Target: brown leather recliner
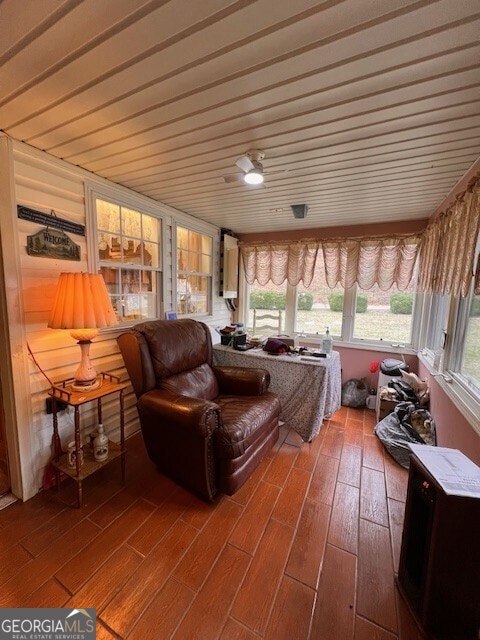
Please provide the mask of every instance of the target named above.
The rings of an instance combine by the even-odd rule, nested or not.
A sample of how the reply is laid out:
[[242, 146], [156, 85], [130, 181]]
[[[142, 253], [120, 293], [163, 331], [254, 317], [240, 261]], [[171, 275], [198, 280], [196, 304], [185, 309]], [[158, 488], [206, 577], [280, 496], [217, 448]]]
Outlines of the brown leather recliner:
[[149, 457], [166, 474], [201, 497], [212, 500], [218, 492], [231, 495], [240, 488], [277, 440], [280, 405], [276, 395], [268, 391], [271, 376], [267, 370], [244, 367], [217, 367], [212, 365], [212, 342], [209, 328], [203, 323], [191, 319], [159, 320], [142, 323], [117, 338], [137, 399], [137, 405], [143, 437]]

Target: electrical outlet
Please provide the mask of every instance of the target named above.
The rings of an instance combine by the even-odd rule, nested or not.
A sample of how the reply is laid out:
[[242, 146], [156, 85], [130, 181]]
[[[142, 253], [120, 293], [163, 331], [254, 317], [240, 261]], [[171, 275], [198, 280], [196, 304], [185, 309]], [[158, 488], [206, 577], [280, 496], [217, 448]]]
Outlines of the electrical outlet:
[[[46, 413], [48, 414], [52, 414], [53, 412], [53, 400], [51, 397], [47, 397], [46, 400]], [[64, 411], [68, 406], [66, 403], [58, 400], [56, 400], [57, 410], [57, 412]]]

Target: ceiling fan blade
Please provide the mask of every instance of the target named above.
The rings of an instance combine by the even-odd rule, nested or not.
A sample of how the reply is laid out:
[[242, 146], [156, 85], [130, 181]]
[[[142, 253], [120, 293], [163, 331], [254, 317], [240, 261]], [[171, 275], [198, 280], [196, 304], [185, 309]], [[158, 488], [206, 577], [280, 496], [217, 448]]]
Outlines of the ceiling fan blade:
[[232, 174], [224, 175], [223, 178], [226, 183], [231, 183], [236, 182], [243, 181], [244, 175], [245, 174], [239, 173], [235, 173], [237, 174]]
[[235, 164], [246, 173], [251, 170], [255, 168], [255, 166], [251, 159], [247, 156], [242, 156], [236, 160]]

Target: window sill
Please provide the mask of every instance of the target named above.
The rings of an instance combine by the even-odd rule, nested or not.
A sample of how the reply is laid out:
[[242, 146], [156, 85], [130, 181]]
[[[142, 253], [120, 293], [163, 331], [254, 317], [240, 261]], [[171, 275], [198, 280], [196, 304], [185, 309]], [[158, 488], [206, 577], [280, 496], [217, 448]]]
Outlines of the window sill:
[[[333, 339], [333, 348], [341, 348], [388, 353], [404, 355], [416, 355], [416, 351], [410, 346], [405, 346], [393, 345], [389, 343], [378, 342], [376, 343], [359, 341], [351, 342], [345, 342], [334, 338]], [[301, 346], [303, 343], [311, 345], [320, 345], [323, 339], [312, 336], [295, 336]]]
[[433, 367], [431, 362], [423, 353], [418, 353], [418, 359], [424, 365], [427, 370], [447, 396], [455, 405], [476, 433], [480, 436], [480, 403], [470, 394], [465, 389], [454, 377], [439, 371]]

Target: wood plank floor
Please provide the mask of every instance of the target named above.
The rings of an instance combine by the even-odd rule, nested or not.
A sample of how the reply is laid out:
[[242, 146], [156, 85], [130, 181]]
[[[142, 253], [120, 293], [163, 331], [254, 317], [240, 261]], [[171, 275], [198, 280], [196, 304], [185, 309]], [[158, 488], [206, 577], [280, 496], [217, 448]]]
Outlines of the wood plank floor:
[[233, 640], [417, 640], [421, 638], [395, 586], [394, 577], [398, 565], [408, 473], [390, 458], [373, 434], [374, 415], [373, 411], [343, 408], [324, 424], [319, 436], [311, 444], [303, 443], [295, 432], [282, 427], [278, 444], [240, 491], [232, 497], [221, 496], [214, 504], [204, 503], [167, 479], [148, 461], [139, 433], [128, 441], [126, 486], [121, 486], [119, 466], [115, 461], [85, 481], [83, 509], [72, 508], [75, 496], [71, 479], [23, 504], [18, 502], [0, 512], [0, 607], [96, 607], [99, 638]]

